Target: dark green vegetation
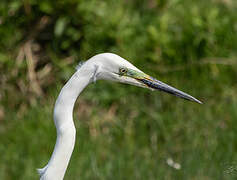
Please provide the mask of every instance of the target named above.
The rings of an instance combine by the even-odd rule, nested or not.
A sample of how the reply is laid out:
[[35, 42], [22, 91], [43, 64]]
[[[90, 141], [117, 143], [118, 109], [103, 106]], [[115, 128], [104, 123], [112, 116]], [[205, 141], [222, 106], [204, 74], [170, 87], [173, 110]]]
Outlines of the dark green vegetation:
[[[198, 180], [223, 179], [237, 179], [237, 36], [237, 6], [235, 0], [136, 0], [104, 0], [62, 0], [58, 1], [38, 0], [0, 0], [0, 176], [1, 180], [37, 179], [36, 168], [42, 167], [48, 162], [55, 143], [56, 133], [52, 118], [52, 113], [54, 102], [61, 88], [75, 70], [77, 63], [101, 52], [114, 52], [127, 59], [145, 72], [196, 97], [205, 103], [203, 105], [195, 104], [172, 96], [135, 87], [102, 81], [89, 85], [79, 98], [75, 108], [74, 117], [77, 130], [77, 139], [75, 149], [65, 179], [174, 179], [194, 179]], [[181, 165], [179, 171], [166, 163], [169, 158]]]

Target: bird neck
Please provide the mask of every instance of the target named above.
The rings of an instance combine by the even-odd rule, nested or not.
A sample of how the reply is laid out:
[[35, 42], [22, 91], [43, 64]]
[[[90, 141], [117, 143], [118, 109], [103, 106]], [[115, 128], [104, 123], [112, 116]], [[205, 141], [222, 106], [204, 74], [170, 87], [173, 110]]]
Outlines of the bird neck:
[[57, 138], [53, 153], [47, 165], [43, 168], [38, 170], [40, 174], [42, 180], [62, 180], [66, 171], [72, 153], [74, 148], [76, 132], [73, 120], [73, 108], [76, 100], [79, 95], [82, 91], [90, 82], [93, 75], [93, 70], [83, 70], [84, 68], [78, 70], [70, 79], [65, 85], [62, 89], [59, 95], [55, 104], [54, 113], [54, 121], [57, 131]]

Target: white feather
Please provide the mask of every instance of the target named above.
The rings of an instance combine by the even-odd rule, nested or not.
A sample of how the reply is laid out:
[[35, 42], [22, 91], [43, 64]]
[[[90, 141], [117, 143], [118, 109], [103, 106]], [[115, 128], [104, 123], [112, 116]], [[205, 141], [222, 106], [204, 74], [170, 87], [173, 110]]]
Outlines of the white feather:
[[85, 62], [84, 61], [81, 61], [81, 63], [80, 61], [76, 67], [76, 70], [79, 70]]

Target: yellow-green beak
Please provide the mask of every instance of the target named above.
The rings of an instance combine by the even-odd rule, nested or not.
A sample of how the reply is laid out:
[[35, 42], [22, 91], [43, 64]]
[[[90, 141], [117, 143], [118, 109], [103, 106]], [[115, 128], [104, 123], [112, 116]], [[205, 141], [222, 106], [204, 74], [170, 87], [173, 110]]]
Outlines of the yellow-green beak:
[[188, 94], [181, 91], [160, 81], [142, 72], [139, 72], [135, 70], [129, 69], [128, 69], [122, 74], [120, 75], [125, 76], [127, 76], [135, 79], [141, 83], [145, 86], [146, 86], [151, 89], [156, 90], [164, 91], [165, 92], [176, 96], [190, 101], [196, 102], [200, 104], [202, 104], [202, 102]]

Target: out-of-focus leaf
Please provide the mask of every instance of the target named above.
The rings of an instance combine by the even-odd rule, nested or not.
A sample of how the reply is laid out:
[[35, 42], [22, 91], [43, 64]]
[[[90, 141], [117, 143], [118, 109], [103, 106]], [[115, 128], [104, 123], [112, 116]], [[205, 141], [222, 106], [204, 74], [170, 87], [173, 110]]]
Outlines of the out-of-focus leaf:
[[56, 22], [54, 30], [55, 35], [59, 37], [60, 36], [62, 35], [68, 22], [67, 18], [65, 17], [61, 17], [63, 18], [59, 18]]

